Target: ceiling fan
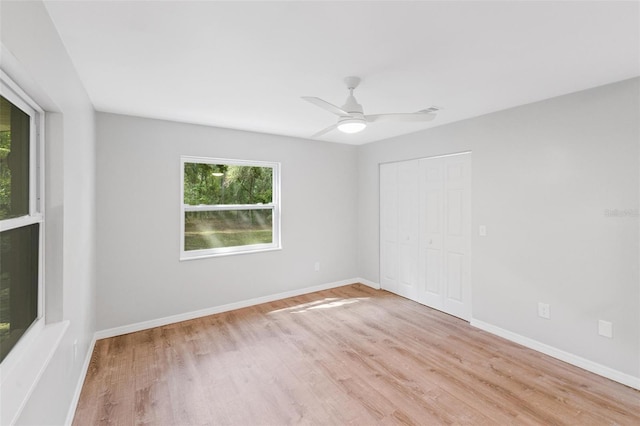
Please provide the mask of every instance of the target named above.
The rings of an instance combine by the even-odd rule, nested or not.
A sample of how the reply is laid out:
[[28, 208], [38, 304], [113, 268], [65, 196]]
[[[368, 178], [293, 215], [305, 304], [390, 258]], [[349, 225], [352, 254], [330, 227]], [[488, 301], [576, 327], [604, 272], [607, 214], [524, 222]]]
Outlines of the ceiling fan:
[[357, 101], [352, 92], [358, 87], [361, 80], [358, 76], [350, 76], [343, 79], [350, 93], [344, 105], [339, 107], [321, 99], [316, 97], [302, 96], [303, 99], [338, 116], [338, 122], [312, 135], [311, 138], [316, 138], [336, 129], [349, 134], [360, 132], [366, 128], [368, 123], [382, 121], [411, 122], [425, 122], [433, 120], [440, 108], [433, 106], [423, 110], [413, 113], [388, 113], [384, 114], [364, 115], [362, 106]]

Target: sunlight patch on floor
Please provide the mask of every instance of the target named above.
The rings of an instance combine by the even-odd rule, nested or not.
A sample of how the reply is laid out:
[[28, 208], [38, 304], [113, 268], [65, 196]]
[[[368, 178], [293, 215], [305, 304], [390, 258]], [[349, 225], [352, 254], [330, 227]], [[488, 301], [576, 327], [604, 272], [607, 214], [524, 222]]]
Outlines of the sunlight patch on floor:
[[269, 312], [271, 314], [286, 312], [291, 313], [302, 313], [314, 310], [323, 309], [329, 309], [352, 304], [357, 303], [361, 301], [371, 299], [368, 297], [363, 297], [359, 298], [350, 298], [346, 299], [336, 298], [327, 298], [290, 307], [276, 310]]

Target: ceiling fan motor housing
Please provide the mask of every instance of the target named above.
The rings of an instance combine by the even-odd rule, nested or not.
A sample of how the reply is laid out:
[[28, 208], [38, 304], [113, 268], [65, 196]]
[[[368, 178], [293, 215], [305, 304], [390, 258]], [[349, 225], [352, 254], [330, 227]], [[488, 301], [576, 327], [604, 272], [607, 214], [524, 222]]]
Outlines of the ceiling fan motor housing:
[[351, 92], [342, 108], [342, 109], [350, 114], [358, 114], [362, 115], [363, 113], [363, 109], [362, 107], [357, 101], [353, 95], [353, 89], [349, 89], [351, 90]]

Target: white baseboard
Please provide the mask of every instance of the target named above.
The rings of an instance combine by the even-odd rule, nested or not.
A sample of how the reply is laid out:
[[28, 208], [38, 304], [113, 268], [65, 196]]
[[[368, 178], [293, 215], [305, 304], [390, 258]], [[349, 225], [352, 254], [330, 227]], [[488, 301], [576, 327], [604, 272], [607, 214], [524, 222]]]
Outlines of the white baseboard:
[[95, 339], [97, 340], [149, 329], [174, 323], [193, 319], [215, 314], [243, 308], [301, 295], [334, 288], [356, 283], [361, 283], [376, 288], [375, 283], [358, 278], [343, 280], [304, 288], [246, 300], [184, 313], [161, 318], [108, 329], [102, 330], [95, 333]]
[[516, 343], [545, 354], [578, 367], [633, 388], [640, 390], [640, 378], [627, 374], [559, 349], [490, 324], [478, 320], [472, 319], [470, 323], [473, 326]]
[[83, 385], [86, 377], [97, 339], [96, 339], [95, 334], [92, 340], [87, 351], [82, 369], [70, 404], [65, 422], [65, 426], [71, 426], [74, 418], [75, 413], [80, 396]]
[[377, 290], [381, 289], [381, 288], [380, 284], [363, 278], [356, 278], [355, 281], [362, 284], [370, 287]]

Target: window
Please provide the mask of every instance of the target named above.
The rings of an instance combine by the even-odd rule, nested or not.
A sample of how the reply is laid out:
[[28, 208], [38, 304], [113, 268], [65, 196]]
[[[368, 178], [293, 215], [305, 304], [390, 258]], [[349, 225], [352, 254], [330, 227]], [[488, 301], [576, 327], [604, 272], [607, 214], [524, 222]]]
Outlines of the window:
[[40, 129], [43, 113], [32, 100], [25, 95], [3, 72], [0, 76], [0, 361], [3, 361], [30, 327], [41, 318], [43, 224], [42, 203], [41, 134]]
[[182, 181], [181, 202], [181, 259], [187, 259], [279, 249], [280, 241], [279, 163], [187, 157], [182, 157], [181, 162]]

